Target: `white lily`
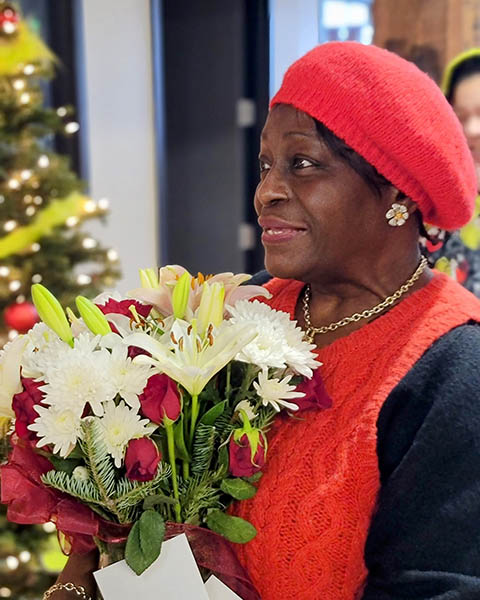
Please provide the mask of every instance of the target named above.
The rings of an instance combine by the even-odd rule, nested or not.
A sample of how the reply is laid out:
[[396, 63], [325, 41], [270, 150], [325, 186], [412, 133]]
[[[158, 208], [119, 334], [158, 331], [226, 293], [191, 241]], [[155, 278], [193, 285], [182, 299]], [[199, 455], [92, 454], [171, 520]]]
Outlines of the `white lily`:
[[23, 353], [28, 340], [23, 336], [19, 336], [6, 345], [0, 356], [0, 418], [4, 417], [9, 419], [14, 417], [14, 412], [12, 408], [12, 404], [13, 396], [23, 390], [20, 377], [20, 370]]
[[144, 333], [135, 333], [123, 340], [127, 345], [139, 347], [150, 353], [151, 357], [142, 355], [135, 358], [135, 362], [150, 364], [179, 383], [193, 396], [200, 394], [210, 379], [235, 357], [238, 352], [258, 334], [248, 326], [224, 322], [216, 329], [211, 327], [204, 338], [199, 336], [196, 331], [196, 322], [191, 324], [180, 320], [176, 320], [171, 330], [167, 343], [156, 340]]

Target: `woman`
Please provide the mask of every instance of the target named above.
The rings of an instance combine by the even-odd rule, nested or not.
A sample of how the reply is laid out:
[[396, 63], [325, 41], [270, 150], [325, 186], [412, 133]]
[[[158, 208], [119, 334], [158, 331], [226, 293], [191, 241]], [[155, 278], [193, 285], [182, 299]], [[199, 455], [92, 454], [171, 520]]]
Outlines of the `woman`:
[[[462, 125], [475, 164], [477, 177], [477, 189], [480, 189], [480, 48], [473, 48], [455, 57], [446, 68], [443, 79], [442, 86], [447, 99], [452, 106]], [[434, 252], [432, 256], [434, 261], [439, 261], [438, 266], [442, 266], [461, 282], [468, 289], [480, 297], [480, 196], [477, 197], [475, 213], [473, 219], [459, 231], [450, 236], [442, 247]]]
[[[264, 600], [412, 600], [480, 597], [480, 547], [477, 527], [480, 517], [480, 405], [476, 397], [480, 388], [480, 301], [446, 275], [429, 271], [418, 245], [422, 219], [443, 228], [459, 228], [470, 220], [476, 191], [475, 169], [458, 121], [436, 85], [411, 64], [386, 51], [353, 43], [331, 43], [319, 46], [291, 66], [273, 102], [260, 142], [260, 181], [254, 198], [266, 254], [266, 268], [275, 277], [266, 284], [274, 296], [269, 302], [277, 308], [291, 312], [318, 346], [324, 384], [333, 401], [330, 409], [310, 411], [303, 419], [278, 419], [269, 436], [269, 460], [255, 497], [236, 506], [236, 513], [251, 520], [258, 529], [257, 537], [237, 551]], [[71, 559], [62, 580], [92, 585], [86, 574], [93, 556]], [[62, 590], [51, 597], [66, 599], [72, 596]]]

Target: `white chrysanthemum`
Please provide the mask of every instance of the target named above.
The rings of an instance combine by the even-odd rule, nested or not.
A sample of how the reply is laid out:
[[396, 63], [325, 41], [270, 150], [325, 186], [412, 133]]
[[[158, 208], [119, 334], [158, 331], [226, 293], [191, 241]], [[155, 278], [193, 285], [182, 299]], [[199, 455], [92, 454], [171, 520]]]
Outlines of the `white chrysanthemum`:
[[126, 345], [122, 344], [113, 348], [107, 363], [107, 376], [111, 381], [115, 387], [116, 391], [126, 402], [129, 405], [137, 411], [140, 407], [140, 403], [138, 397], [143, 391], [149, 378], [152, 374], [152, 368], [148, 365], [134, 362], [128, 356], [128, 349]]
[[43, 402], [50, 405], [68, 407], [79, 415], [83, 413], [85, 407], [88, 403], [95, 415], [99, 416], [103, 414], [103, 403], [115, 398], [117, 391], [114, 383], [109, 377], [107, 370], [110, 353], [104, 349], [96, 349], [98, 344], [98, 338], [92, 338], [83, 334], [74, 342], [74, 348], [69, 348], [57, 356], [56, 362], [50, 365], [45, 374], [46, 384], [41, 389], [46, 395]]
[[292, 410], [298, 410], [298, 405], [287, 401], [306, 396], [303, 392], [295, 392], [295, 385], [289, 385], [292, 376], [290, 375], [282, 379], [274, 378], [268, 379], [268, 371], [261, 371], [258, 376], [258, 382], [253, 383], [258, 395], [262, 400], [262, 404], [265, 406], [271, 405], [276, 411], [280, 411], [282, 407]]
[[44, 374], [51, 365], [56, 363], [61, 355], [70, 350], [69, 345], [60, 339], [56, 333], [43, 323], [37, 323], [25, 337], [27, 342], [22, 361], [22, 376], [37, 379], [43, 379]]
[[98, 420], [104, 433], [103, 438], [109, 453], [113, 458], [116, 467], [121, 467], [126, 447], [131, 439], [135, 439], [149, 435], [155, 430], [157, 426], [152, 424], [148, 419], [141, 419], [135, 410], [131, 409], [122, 401], [117, 405], [113, 402], [106, 403], [104, 416]]
[[296, 325], [296, 321], [292, 321], [287, 313], [275, 310], [265, 304], [255, 300], [256, 301], [238, 301], [234, 307], [229, 307], [232, 322], [246, 324], [258, 332], [257, 337], [244, 348], [235, 358], [240, 361], [254, 364], [263, 369], [271, 367], [278, 368], [290, 368], [297, 373], [307, 377], [312, 377], [312, 369], [318, 368], [319, 364], [313, 351], [315, 346], [303, 340], [304, 332]]
[[252, 404], [247, 400], [246, 399], [241, 401], [237, 404], [235, 408], [235, 412], [240, 412], [238, 411], [243, 410], [250, 421], [254, 419], [257, 415], [254, 411]]
[[53, 453], [58, 454], [63, 458], [67, 457], [76, 444], [81, 435], [81, 422], [80, 415], [75, 411], [69, 408], [53, 406], [46, 408], [36, 404], [35, 409], [39, 416], [32, 424], [28, 426], [28, 429], [35, 431], [40, 439], [37, 444], [38, 447], [53, 444]]

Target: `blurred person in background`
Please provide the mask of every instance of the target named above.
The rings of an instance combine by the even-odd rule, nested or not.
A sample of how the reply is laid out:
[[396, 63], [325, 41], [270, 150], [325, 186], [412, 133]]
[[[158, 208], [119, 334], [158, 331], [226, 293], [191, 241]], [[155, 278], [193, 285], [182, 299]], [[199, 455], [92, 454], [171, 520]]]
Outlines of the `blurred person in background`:
[[[472, 48], [454, 58], [447, 66], [443, 75], [442, 88], [448, 101], [452, 106], [461, 123], [475, 164], [479, 191], [480, 191], [480, 48]], [[426, 242], [428, 250], [432, 252], [432, 259], [437, 267], [451, 275], [476, 295], [480, 297], [480, 196], [477, 196], [475, 211], [473, 218], [465, 227], [450, 235], [436, 228], [429, 228], [429, 233], [433, 240]]]

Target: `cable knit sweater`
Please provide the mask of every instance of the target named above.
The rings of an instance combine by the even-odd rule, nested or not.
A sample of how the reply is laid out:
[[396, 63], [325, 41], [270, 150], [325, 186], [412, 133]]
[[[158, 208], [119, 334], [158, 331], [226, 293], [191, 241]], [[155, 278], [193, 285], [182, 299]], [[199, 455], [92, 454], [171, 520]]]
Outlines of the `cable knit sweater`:
[[[248, 545], [238, 547], [239, 556], [264, 600], [364, 600], [480, 598], [480, 489], [480, 454], [480, 408], [470, 417], [467, 408], [477, 401], [480, 387], [480, 327], [463, 324], [480, 320], [480, 301], [443, 274], [437, 274], [428, 285], [406, 298], [383, 316], [318, 351], [325, 384], [334, 404], [330, 409], [306, 413], [302, 419], [279, 416], [269, 436], [268, 462], [255, 497], [238, 505], [235, 513], [253, 522], [259, 533]], [[303, 283], [274, 279], [266, 285], [274, 296], [268, 304], [293, 315]], [[472, 502], [476, 509], [465, 511], [469, 518], [475, 515], [466, 553], [459, 544], [466, 533], [463, 502]], [[442, 595], [463, 586], [477, 595]], [[469, 487], [468, 471], [479, 478]], [[457, 470], [463, 474], [457, 486]], [[444, 504], [452, 499], [452, 511]]]

